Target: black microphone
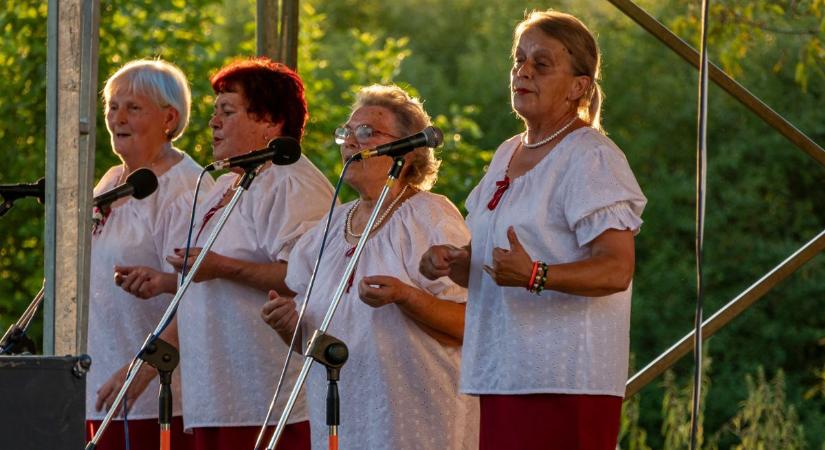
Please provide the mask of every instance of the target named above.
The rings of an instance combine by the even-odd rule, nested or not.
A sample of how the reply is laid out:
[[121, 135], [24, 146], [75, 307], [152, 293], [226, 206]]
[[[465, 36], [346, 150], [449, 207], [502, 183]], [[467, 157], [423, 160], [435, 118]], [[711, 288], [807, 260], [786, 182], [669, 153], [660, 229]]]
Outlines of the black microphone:
[[380, 145], [372, 149], [364, 150], [352, 156], [352, 160], [361, 160], [376, 156], [387, 156], [396, 157], [401, 156], [419, 147], [427, 147], [434, 148], [440, 146], [443, 140], [443, 135], [440, 129], [433, 126], [429, 126], [420, 132], [386, 144]]
[[36, 197], [39, 203], [43, 205], [45, 198], [45, 178], [40, 178], [36, 183], [24, 183], [16, 184], [0, 185], [0, 195], [7, 201], [11, 201], [25, 197]]
[[124, 183], [93, 198], [93, 205], [99, 208], [102, 208], [123, 197], [131, 196], [137, 199], [142, 199], [153, 193], [157, 188], [158, 184], [156, 175], [149, 168], [139, 168], [128, 176]]
[[249, 170], [254, 168], [268, 161], [272, 161], [276, 165], [289, 165], [299, 161], [301, 154], [301, 150], [299, 142], [291, 137], [285, 136], [276, 138], [270, 141], [267, 148], [253, 151], [245, 154], [216, 161], [206, 166], [205, 170], [208, 171], [218, 170], [226, 168], [239, 167]]

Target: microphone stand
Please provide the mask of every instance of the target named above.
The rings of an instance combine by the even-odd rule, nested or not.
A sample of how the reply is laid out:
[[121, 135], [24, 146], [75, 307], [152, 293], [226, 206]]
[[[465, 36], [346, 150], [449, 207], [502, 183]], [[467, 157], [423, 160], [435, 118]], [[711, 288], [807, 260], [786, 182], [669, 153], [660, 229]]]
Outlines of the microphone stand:
[[5, 354], [16, 354], [25, 351], [32, 353], [36, 352], [34, 342], [25, 334], [44, 297], [45, 287], [41, 289], [17, 321], [9, 327], [0, 340], [0, 355]]
[[107, 414], [90, 442], [86, 445], [85, 450], [94, 450], [103, 433], [112, 420], [115, 413], [143, 363], [151, 360], [150, 365], [158, 358], [160, 362], [157, 367], [161, 381], [161, 386], [159, 396], [159, 404], [160, 408], [159, 421], [161, 428], [161, 450], [169, 450], [169, 444], [172, 402], [172, 395], [169, 386], [172, 372], [176, 366], [178, 358], [177, 351], [172, 345], [159, 338], [161, 333], [171, 321], [175, 314], [182, 297], [192, 282], [199, 268], [243, 193], [247, 190], [258, 172], [258, 167], [251, 165], [244, 168], [244, 174], [241, 180], [239, 187], [224, 210], [202, 249], [191, 268], [186, 274], [183, 282], [178, 289], [155, 330], [147, 337], [132, 365], [127, 373], [126, 379]]
[[[381, 207], [393, 185], [397, 180], [404, 165], [404, 157], [396, 157], [391, 168], [386, 182], [374, 207], [364, 231], [345, 269], [326, 314], [319, 329], [315, 330], [307, 343], [307, 350], [304, 356], [304, 363], [285, 407], [277, 424], [276, 429], [268, 445], [266, 450], [274, 450], [282, 434], [312, 365], [316, 361], [326, 366], [329, 383], [327, 403], [327, 423], [329, 427], [329, 445], [331, 450], [336, 450], [338, 446], [338, 415], [337, 382], [340, 368], [347, 359], [348, 353], [345, 345], [339, 340], [326, 333], [341, 299], [347, 287], [349, 278], [353, 274], [364, 246], [371, 232]], [[305, 303], [310, 299], [304, 298]]]

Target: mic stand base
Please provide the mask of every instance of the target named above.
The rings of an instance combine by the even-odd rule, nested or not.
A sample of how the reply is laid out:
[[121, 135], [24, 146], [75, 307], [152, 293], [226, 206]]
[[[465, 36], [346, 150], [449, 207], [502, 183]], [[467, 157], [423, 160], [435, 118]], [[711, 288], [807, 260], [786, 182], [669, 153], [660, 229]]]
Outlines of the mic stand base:
[[170, 450], [171, 446], [171, 424], [173, 412], [173, 401], [171, 389], [172, 374], [179, 362], [179, 352], [174, 346], [159, 338], [155, 338], [146, 348], [146, 351], [141, 354], [140, 358], [153, 367], [157, 369], [160, 381], [159, 397], [159, 411], [158, 420], [160, 427], [160, 450]]
[[319, 330], [315, 330], [307, 345], [306, 356], [310, 357], [326, 367], [328, 384], [326, 404], [326, 423], [329, 428], [329, 450], [338, 450], [338, 427], [340, 423], [340, 403], [337, 383], [339, 379], [340, 369], [348, 359], [348, 348], [342, 341]]
[[41, 289], [17, 321], [9, 327], [0, 340], [0, 355], [5, 354], [18, 354], [28, 352], [33, 354], [37, 352], [34, 342], [25, 334], [40, 305], [44, 297], [45, 287]]
[[15, 325], [12, 328], [6, 341], [4, 341], [0, 350], [0, 355], [6, 354], [10, 355], [27, 353], [34, 354], [36, 353], [36, 344], [26, 335], [26, 331]]

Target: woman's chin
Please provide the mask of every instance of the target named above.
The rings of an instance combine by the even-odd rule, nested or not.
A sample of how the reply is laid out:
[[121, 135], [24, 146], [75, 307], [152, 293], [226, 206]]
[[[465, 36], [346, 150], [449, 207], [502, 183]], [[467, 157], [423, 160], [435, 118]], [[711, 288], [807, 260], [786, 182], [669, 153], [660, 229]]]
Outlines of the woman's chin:
[[523, 99], [519, 98], [514, 98], [512, 102], [512, 106], [514, 111], [521, 117], [531, 117], [537, 114], [537, 112], [534, 104]]
[[127, 158], [134, 156], [135, 152], [132, 148], [132, 146], [120, 145], [113, 145], [112, 148], [113, 152], [117, 155], [122, 159]]

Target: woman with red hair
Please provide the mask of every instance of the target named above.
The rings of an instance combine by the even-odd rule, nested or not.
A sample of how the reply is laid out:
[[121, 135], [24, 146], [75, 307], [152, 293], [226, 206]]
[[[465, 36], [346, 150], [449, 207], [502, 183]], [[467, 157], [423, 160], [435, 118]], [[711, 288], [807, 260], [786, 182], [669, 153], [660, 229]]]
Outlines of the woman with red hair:
[[[170, 333], [177, 332], [181, 355], [184, 427], [193, 431], [194, 449], [252, 448], [279, 375], [278, 366], [287, 353], [287, 346], [257, 317], [269, 289], [291, 295], [284, 282], [289, 255], [295, 242], [323, 216], [332, 198], [332, 188], [321, 172], [306, 158], [302, 156], [296, 163], [284, 167], [267, 163], [261, 167], [249, 190], [240, 199], [182, 301]], [[210, 79], [216, 97], [210, 125], [213, 136], [213, 156], [216, 160], [239, 156], [257, 149], [265, 148], [270, 140], [284, 135], [301, 140], [307, 116], [303, 85], [297, 74], [285, 66], [264, 58], [237, 61], [221, 69]], [[198, 205], [187, 267], [191, 266], [235, 191], [243, 173], [242, 169], [234, 168], [216, 180], [215, 186]], [[143, 298], [176, 289], [176, 276], [139, 268], [118, 268], [121, 287]], [[278, 449], [310, 449], [309, 428], [304, 402], [302, 398], [297, 404]], [[180, 272], [183, 263], [183, 249], [178, 249], [166, 259]], [[290, 390], [297, 374], [291, 372], [283, 389]], [[284, 405], [279, 403], [276, 418]]]

